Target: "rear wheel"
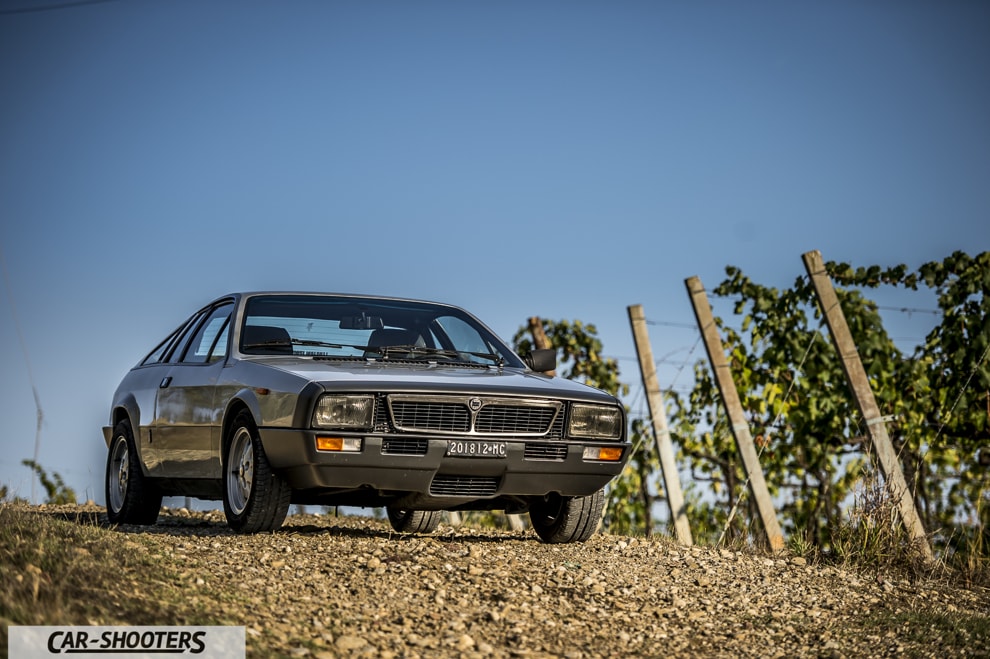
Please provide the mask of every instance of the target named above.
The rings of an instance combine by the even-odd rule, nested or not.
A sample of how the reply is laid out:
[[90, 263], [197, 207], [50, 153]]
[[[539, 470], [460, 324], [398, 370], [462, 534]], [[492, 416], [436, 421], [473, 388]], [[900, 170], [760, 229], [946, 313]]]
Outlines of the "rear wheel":
[[386, 511], [392, 527], [396, 532], [429, 534], [435, 531], [441, 519], [441, 511], [408, 510], [389, 506]]
[[543, 542], [556, 544], [560, 543], [583, 542], [592, 537], [598, 529], [604, 505], [604, 492], [600, 490], [591, 495], [580, 497], [564, 497], [557, 494], [548, 495], [533, 502], [530, 507], [530, 515], [533, 527]]
[[144, 475], [136, 452], [132, 429], [129, 421], [125, 419], [117, 423], [114, 429], [109, 449], [105, 477], [105, 490], [108, 521], [112, 524], [128, 524], [151, 525], [156, 523], [162, 503], [162, 494]]
[[291, 489], [286, 481], [274, 472], [268, 460], [252, 417], [247, 411], [239, 412], [235, 419], [224, 456], [224, 510], [229, 526], [238, 532], [249, 533], [275, 530], [281, 527], [290, 505]]

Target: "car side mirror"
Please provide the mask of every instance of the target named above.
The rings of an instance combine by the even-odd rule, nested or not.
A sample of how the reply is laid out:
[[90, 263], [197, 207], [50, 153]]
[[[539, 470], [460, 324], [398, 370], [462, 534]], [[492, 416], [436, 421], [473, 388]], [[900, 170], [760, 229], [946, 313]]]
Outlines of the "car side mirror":
[[527, 366], [531, 369], [538, 372], [546, 372], [556, 370], [557, 354], [555, 349], [533, 349], [530, 353], [524, 356], [523, 359]]

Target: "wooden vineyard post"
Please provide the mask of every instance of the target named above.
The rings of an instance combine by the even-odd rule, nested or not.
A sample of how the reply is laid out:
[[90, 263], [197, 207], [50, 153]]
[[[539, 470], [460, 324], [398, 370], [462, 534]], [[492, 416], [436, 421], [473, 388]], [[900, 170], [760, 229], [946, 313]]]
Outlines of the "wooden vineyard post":
[[826, 272], [822, 256], [818, 249], [803, 254], [803, 260], [835, 347], [839, 355], [851, 390], [862, 415], [890, 493], [898, 503], [898, 511], [909, 534], [928, 561], [933, 560], [932, 550], [889, 436], [870, 384], [830, 278]]
[[692, 277], [685, 280], [698, 325], [700, 329], [713, 372], [747, 476], [751, 493], [756, 504], [770, 548], [774, 551], [780, 551], [784, 546], [782, 534], [755, 447], [729, 367], [706, 294], [699, 277]]
[[656, 373], [656, 369], [642, 305], [632, 305], [627, 308], [636, 347], [643, 384], [647, 397], [656, 444], [660, 462], [671, 520], [673, 521], [676, 539], [683, 545], [689, 546], [694, 545], [685, 509], [683, 495], [670, 435], [665, 408]]

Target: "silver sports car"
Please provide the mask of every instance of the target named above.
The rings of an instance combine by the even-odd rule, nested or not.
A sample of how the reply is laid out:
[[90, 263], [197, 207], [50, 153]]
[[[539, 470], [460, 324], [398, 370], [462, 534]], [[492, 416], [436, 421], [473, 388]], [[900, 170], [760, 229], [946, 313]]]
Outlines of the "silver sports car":
[[279, 529], [291, 503], [385, 508], [396, 531], [424, 533], [435, 530], [443, 510], [503, 510], [509, 513], [528, 512], [539, 538], [550, 543], [584, 541], [596, 533], [603, 506], [603, 489], [622, 469], [630, 451], [623, 407], [615, 397], [585, 385], [540, 373], [555, 368], [555, 351], [539, 349], [521, 358], [473, 315], [452, 305], [392, 298], [293, 292], [257, 292], [226, 295], [197, 311], [128, 372], [115, 393], [104, 435], [107, 446], [106, 505], [111, 523], [155, 524], [165, 494], [222, 500], [228, 524], [241, 533]]

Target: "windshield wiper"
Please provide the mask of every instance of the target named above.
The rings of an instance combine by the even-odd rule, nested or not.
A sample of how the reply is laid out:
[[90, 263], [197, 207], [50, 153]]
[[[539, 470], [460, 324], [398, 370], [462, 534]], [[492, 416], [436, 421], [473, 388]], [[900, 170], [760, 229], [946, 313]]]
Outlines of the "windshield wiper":
[[381, 352], [381, 349], [361, 345], [341, 344], [323, 341], [306, 339], [291, 338], [287, 341], [283, 339], [274, 339], [243, 345], [244, 349], [268, 347], [288, 347], [292, 345], [308, 346], [313, 347], [322, 347], [334, 349], [340, 349], [349, 348]]
[[504, 364], [504, 360], [501, 356], [490, 353], [451, 350], [445, 349], [411, 345], [388, 345], [390, 346], [373, 347], [369, 347], [368, 350], [378, 352], [386, 359], [392, 352], [410, 355], [419, 355], [443, 357], [458, 361], [464, 362], [463, 355], [471, 355], [491, 360], [496, 365], [500, 367]]
[[316, 340], [291, 338], [291, 343], [294, 345], [321, 347], [340, 349], [347, 347], [354, 347], [334, 343]]
[[243, 349], [263, 348], [270, 347], [283, 347], [290, 348], [292, 343], [289, 341], [278, 339], [271, 339], [265, 341], [249, 343], [242, 346]]
[[499, 355], [493, 353], [471, 352], [464, 353], [467, 354], [478, 357], [491, 360], [496, 366], [501, 367], [504, 365], [505, 361], [503, 357]]

